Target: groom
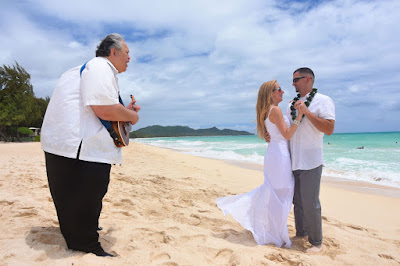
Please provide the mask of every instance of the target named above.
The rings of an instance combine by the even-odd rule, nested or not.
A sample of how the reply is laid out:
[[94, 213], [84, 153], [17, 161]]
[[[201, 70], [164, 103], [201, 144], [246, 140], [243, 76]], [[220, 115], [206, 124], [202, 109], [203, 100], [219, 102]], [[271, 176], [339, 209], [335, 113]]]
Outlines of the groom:
[[300, 95], [300, 99], [296, 101], [297, 96], [293, 102], [289, 103], [286, 113], [291, 123], [293, 123], [291, 106], [293, 105], [305, 114], [297, 130], [290, 141], [290, 147], [292, 162], [292, 169], [295, 180], [295, 190], [293, 199], [295, 220], [296, 236], [307, 236], [312, 247], [306, 250], [307, 253], [314, 253], [321, 252], [323, 248], [322, 243], [322, 228], [321, 207], [319, 199], [320, 183], [322, 173], [323, 161], [323, 138], [324, 134], [330, 135], [334, 132], [335, 118], [335, 106], [331, 98], [316, 91], [313, 87], [315, 77], [313, 71], [309, 68], [300, 68], [293, 72], [293, 86]]
[[290, 148], [292, 164], [292, 169], [295, 181], [295, 188], [293, 201], [295, 218], [296, 236], [300, 237], [304, 237], [308, 235], [308, 239], [312, 246], [305, 251], [308, 253], [316, 253], [321, 252], [323, 248], [322, 241], [322, 226], [321, 207], [319, 199], [320, 184], [322, 172], [323, 163], [323, 138], [324, 134], [330, 135], [334, 132], [335, 118], [335, 106], [331, 98], [322, 94], [313, 88], [315, 77], [313, 72], [310, 68], [302, 67], [293, 72], [293, 85], [300, 97], [296, 97], [289, 103], [286, 114], [291, 124], [296, 116], [296, 109], [301, 109], [304, 114], [304, 116], [297, 130], [290, 140]]

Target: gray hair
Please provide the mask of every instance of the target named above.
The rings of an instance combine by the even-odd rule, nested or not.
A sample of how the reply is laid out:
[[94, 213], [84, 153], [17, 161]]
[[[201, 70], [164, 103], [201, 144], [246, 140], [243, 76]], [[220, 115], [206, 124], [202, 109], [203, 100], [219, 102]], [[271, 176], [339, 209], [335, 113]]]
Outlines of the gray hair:
[[111, 48], [115, 48], [115, 49], [119, 50], [122, 48], [122, 44], [120, 43], [124, 41], [124, 39], [120, 34], [116, 33], [113, 33], [106, 36], [97, 47], [96, 53], [96, 57], [105, 57], [109, 56], [111, 52]]

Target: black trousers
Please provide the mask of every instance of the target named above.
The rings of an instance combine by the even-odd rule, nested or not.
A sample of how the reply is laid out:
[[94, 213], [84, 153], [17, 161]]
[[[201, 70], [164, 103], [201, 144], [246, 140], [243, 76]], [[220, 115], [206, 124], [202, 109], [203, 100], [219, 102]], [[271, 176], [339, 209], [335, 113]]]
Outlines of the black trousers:
[[99, 236], [97, 232], [99, 218], [102, 207], [102, 200], [107, 191], [110, 178], [111, 165], [109, 164], [83, 161], [64, 157], [45, 152], [47, 174], [50, 191], [55, 205], [61, 231], [66, 241], [68, 248], [86, 252], [90, 252], [99, 248], [100, 244], [98, 241]]

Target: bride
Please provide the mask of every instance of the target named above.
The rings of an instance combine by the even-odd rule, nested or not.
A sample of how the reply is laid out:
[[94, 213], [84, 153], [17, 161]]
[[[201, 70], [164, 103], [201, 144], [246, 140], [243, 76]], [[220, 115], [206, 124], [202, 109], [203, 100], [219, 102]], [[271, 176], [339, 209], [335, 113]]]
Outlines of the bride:
[[264, 158], [264, 184], [247, 193], [218, 198], [216, 200], [218, 207], [223, 211], [224, 215], [231, 214], [243, 227], [252, 232], [255, 240], [259, 245], [269, 244], [273, 244], [279, 247], [285, 246], [287, 248], [291, 248], [291, 242], [289, 236], [287, 225], [287, 218], [291, 209], [294, 191], [294, 180], [291, 168], [291, 164], [288, 141], [292, 137], [299, 125], [303, 114], [299, 112], [292, 125], [288, 127], [289, 121], [278, 106], [282, 99], [284, 92], [276, 80], [263, 83], [259, 90], [256, 108], [257, 114], [257, 136], [263, 139], [267, 130], [270, 135], [271, 140], [267, 148]]

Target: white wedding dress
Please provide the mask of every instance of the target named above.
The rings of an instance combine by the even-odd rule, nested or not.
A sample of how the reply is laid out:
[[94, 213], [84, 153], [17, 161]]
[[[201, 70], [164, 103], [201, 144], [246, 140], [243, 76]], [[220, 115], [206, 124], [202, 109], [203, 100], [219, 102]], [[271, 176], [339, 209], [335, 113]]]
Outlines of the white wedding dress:
[[[223, 211], [224, 215], [230, 214], [246, 229], [252, 232], [255, 240], [259, 245], [269, 244], [273, 244], [279, 247], [285, 246], [287, 248], [291, 247], [287, 224], [287, 219], [291, 209], [294, 191], [294, 180], [291, 168], [291, 164], [288, 141], [281, 135], [276, 125], [271, 122], [268, 116], [265, 122], [267, 130], [271, 136], [271, 140], [266, 151], [264, 158], [264, 183], [248, 193], [218, 198], [216, 200], [218, 207]], [[286, 124], [290, 124], [285, 115], [284, 117]]]

